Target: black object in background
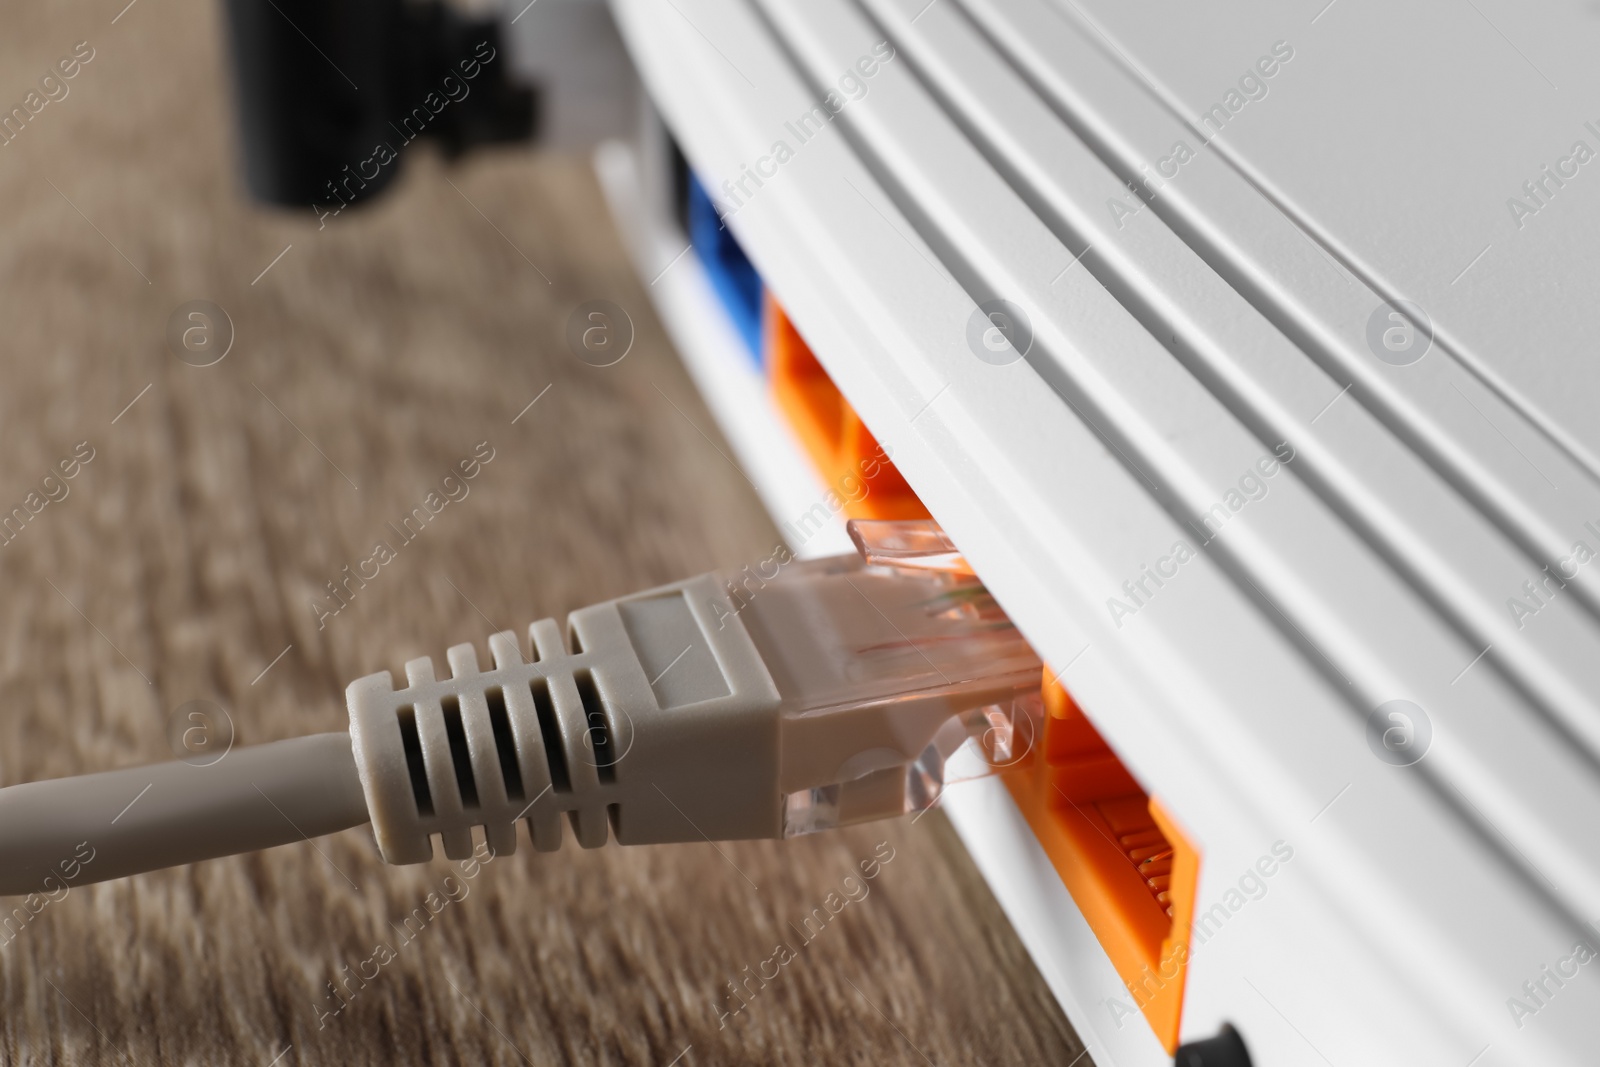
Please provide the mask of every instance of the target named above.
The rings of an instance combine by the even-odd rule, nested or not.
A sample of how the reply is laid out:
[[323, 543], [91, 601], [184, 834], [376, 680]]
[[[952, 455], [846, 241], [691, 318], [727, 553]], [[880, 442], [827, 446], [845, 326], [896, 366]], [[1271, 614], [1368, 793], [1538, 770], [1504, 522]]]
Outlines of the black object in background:
[[392, 0], [224, 0], [233, 60], [246, 186], [257, 200], [284, 206], [343, 205], [375, 196], [395, 178], [404, 146], [417, 136], [433, 137], [448, 155], [458, 155], [473, 145], [527, 139], [536, 131], [534, 90], [510, 82], [510, 67], [496, 19], [466, 16], [435, 0], [421, 4]]
[[1217, 1036], [1179, 1046], [1175, 1054], [1174, 1067], [1251, 1067], [1251, 1058], [1240, 1034], [1231, 1024], [1225, 1023]]

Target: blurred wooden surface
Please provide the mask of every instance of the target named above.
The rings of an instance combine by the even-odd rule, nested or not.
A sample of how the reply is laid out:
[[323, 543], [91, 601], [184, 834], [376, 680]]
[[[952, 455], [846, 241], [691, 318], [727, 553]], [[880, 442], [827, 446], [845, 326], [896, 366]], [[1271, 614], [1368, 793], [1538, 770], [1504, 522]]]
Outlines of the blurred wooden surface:
[[[86, 39], [96, 56], [0, 155], [0, 440], [0, 505], [21, 504], [54, 463], [88, 441], [95, 459], [0, 552], [0, 782], [8, 784], [170, 758], [167, 721], [187, 700], [214, 699], [231, 713], [241, 745], [344, 727], [343, 684], [446, 646], [652, 584], [769, 555], [778, 538], [675, 359], [619, 246], [586, 165], [503, 151], [452, 170], [417, 152], [391, 197], [318, 227], [309, 212], [262, 213], [244, 203], [236, 183], [215, 3], [171, 0], [14, 5], [0, 47], [0, 102], [20, 101], [52, 62]], [[465, 879], [442, 859], [413, 869], [382, 866], [365, 828], [304, 845], [78, 889], [0, 934], [0, 1063], [188, 1064], [1060, 1064], [1074, 1064], [1079, 1044], [941, 814], [801, 841], [533, 853], [527, 847]], [[496, 457], [469, 488], [322, 629], [312, 602], [483, 440]], [[864, 858], [893, 851], [880, 876], [738, 1013], [728, 987], [759, 969]], [[597, 370], [566, 351], [564, 323], [577, 303], [599, 297], [630, 310], [639, 340], [621, 365]], [[174, 308], [199, 298], [224, 307], [237, 333], [226, 359], [199, 369], [169, 355], [164, 336]], [[365, 970], [380, 943], [395, 953], [336, 1015], [328, 984]], [[444, 905], [410, 941], [394, 926], [433, 894]]]

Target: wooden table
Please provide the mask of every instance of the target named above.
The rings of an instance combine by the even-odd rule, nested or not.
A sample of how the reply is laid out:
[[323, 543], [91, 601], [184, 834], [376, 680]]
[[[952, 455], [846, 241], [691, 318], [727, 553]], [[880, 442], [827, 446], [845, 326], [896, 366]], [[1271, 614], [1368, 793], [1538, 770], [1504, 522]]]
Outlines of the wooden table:
[[[0, 154], [0, 299], [6, 331], [0, 394], [0, 505], [22, 504], [55, 464], [85, 441], [94, 458], [0, 550], [0, 781], [7, 784], [171, 758], [167, 723], [191, 699], [223, 705], [242, 745], [344, 727], [342, 688], [350, 679], [470, 640], [658, 582], [767, 556], [779, 539], [673, 355], [621, 250], [586, 165], [506, 150], [450, 170], [420, 152], [386, 201], [317, 226], [310, 212], [264, 213], [244, 203], [235, 176], [216, 5], [196, 0], [97, 1], [11, 10], [0, 54], [0, 101], [20, 100], [52, 62], [86, 39], [95, 58]], [[1072, 1064], [1082, 1048], [941, 814], [796, 841], [534, 853], [526, 846], [465, 879], [448, 863], [385, 868], [364, 828], [303, 845], [83, 888], [0, 930], [0, 1063], [320, 1064], [473, 1063]], [[334, 616], [317, 610], [335, 582], [482, 441], [495, 455], [482, 473]], [[599, 370], [573, 358], [563, 339], [570, 310], [602, 297], [630, 311], [639, 340], [621, 365]], [[191, 299], [225, 308], [236, 337], [221, 363], [196, 368], [168, 353], [168, 317]], [[872, 855], [893, 857], [809, 943], [793, 927]], [[398, 924], [431, 897], [442, 902], [426, 926]], [[768, 962], [780, 941], [799, 950], [781, 969]]]

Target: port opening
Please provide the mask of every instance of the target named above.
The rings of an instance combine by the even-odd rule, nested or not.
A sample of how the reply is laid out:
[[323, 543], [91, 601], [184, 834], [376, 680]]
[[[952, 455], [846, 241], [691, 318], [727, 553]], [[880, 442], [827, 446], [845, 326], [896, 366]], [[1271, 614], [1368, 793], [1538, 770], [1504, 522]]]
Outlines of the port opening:
[[1006, 774], [1005, 782], [1034, 833], [1125, 984], [1131, 1003], [1140, 1009], [1169, 1053], [1176, 1051], [1198, 873], [1199, 855], [1161, 804], [1147, 794], [1046, 667], [1044, 686], [1046, 710], [1044, 739], [1033, 760]]
[[846, 516], [857, 519], [923, 519], [931, 516], [822, 366], [786, 314], [769, 292], [765, 316], [766, 364], [774, 398], [829, 488], [840, 495]]
[[[1200, 857], [1176, 821], [1134, 778], [1047, 667], [1043, 675], [1047, 710], [1044, 739], [1031, 758], [1004, 775], [1004, 781], [1062, 881], [1127, 988], [1131, 1004], [1140, 1010], [1169, 1055], [1177, 1050]], [[764, 292], [763, 325], [766, 369], [775, 400], [829, 487], [842, 496], [845, 514], [851, 519], [910, 520], [932, 517], [827, 373], [769, 290]]]
[[757, 271], [720, 215], [712, 199], [698, 179], [691, 173], [687, 177], [684, 190], [687, 200], [684, 212], [690, 243], [699, 258], [715, 292], [732, 320], [752, 359], [759, 363], [762, 357], [763, 284]]

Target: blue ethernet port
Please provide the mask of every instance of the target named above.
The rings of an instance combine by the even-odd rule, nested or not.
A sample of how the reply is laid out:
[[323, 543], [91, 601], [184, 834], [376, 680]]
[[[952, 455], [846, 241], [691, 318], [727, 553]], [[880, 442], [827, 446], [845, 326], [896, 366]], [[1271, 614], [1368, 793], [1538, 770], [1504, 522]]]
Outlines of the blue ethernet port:
[[719, 298], [729, 313], [753, 360], [760, 366], [762, 356], [762, 307], [763, 285], [759, 275], [731, 232], [723, 223], [711, 199], [698, 179], [691, 173], [689, 177], [687, 218], [691, 243], [702, 263]]

